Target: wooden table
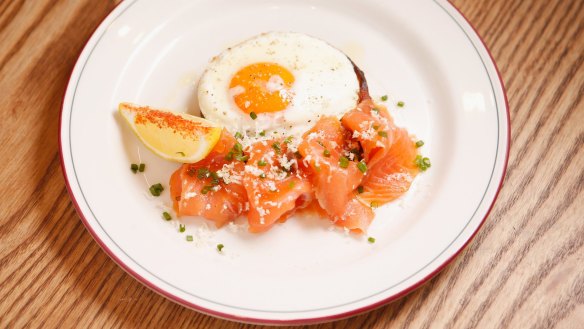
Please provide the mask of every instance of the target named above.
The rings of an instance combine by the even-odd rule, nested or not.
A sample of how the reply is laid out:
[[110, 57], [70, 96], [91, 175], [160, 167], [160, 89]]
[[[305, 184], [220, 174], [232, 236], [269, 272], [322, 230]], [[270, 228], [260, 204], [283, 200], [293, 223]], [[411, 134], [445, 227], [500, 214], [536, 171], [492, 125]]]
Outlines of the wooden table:
[[[507, 176], [498, 200], [485, 225], [467, 249], [450, 265], [432, 280], [411, 294], [378, 310], [345, 320], [316, 326], [320, 328], [406, 328], [529, 328], [584, 328], [584, 66], [584, 0], [457, 0], [453, 3], [465, 14], [485, 40], [499, 67], [507, 89], [511, 111], [512, 143]], [[0, 327], [89, 327], [162, 328], [171, 327], [228, 328], [251, 327], [206, 316], [178, 305], [156, 294], [129, 276], [102, 251], [83, 226], [70, 201], [60, 168], [57, 137], [60, 106], [69, 75], [80, 51], [92, 32], [118, 1], [92, 0], [0, 0], [0, 108], [2, 115], [0, 134], [0, 180], [4, 185], [0, 209]]]

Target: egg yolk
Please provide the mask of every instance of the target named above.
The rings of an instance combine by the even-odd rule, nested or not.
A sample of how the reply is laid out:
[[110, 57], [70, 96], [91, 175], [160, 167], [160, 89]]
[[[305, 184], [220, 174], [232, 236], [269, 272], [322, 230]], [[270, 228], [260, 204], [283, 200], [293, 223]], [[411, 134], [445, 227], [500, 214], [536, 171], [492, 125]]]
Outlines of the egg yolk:
[[293, 95], [291, 88], [295, 80], [293, 74], [285, 68], [277, 64], [264, 62], [266, 63], [255, 63], [247, 66], [238, 71], [232, 78], [230, 84], [230, 92], [235, 102], [239, 109], [248, 114], [252, 112], [257, 113], [275, 112], [284, 110], [288, 106], [292, 99]]

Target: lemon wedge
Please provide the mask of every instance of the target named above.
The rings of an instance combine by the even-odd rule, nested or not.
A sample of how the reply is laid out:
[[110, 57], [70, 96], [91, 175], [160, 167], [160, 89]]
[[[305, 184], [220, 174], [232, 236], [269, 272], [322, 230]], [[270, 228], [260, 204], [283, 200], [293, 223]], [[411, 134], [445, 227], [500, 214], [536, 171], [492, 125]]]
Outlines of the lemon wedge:
[[140, 106], [129, 103], [120, 103], [118, 108], [120, 115], [124, 117], [139, 139], [153, 152], [163, 158], [172, 161], [183, 163], [191, 163], [198, 162], [209, 154], [221, 136], [222, 127], [202, 118], [182, 113], [176, 113], [144, 106]]

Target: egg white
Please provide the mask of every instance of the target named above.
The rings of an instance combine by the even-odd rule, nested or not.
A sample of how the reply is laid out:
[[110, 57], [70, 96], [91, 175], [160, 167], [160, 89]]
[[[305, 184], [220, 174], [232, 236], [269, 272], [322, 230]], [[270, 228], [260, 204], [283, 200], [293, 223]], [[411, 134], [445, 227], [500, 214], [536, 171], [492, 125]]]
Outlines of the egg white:
[[[206, 119], [222, 125], [232, 133], [239, 132], [253, 135], [260, 131], [265, 131], [272, 134], [293, 135], [298, 136], [310, 128], [322, 116], [335, 116], [339, 118], [347, 112], [355, 107], [359, 98], [359, 83], [352, 64], [345, 54], [323, 41], [300, 33], [282, 32], [271, 32], [259, 35], [230, 48], [213, 58], [199, 81], [198, 98], [201, 111]], [[241, 69], [249, 65], [262, 62], [277, 63], [290, 71], [295, 79], [292, 89], [292, 100], [284, 110], [270, 113], [259, 113], [257, 119], [253, 120], [248, 114], [240, 110], [233, 99], [234, 94], [241, 91], [236, 88], [230, 88], [231, 79]], [[279, 78], [274, 75], [267, 87], [277, 88]]]

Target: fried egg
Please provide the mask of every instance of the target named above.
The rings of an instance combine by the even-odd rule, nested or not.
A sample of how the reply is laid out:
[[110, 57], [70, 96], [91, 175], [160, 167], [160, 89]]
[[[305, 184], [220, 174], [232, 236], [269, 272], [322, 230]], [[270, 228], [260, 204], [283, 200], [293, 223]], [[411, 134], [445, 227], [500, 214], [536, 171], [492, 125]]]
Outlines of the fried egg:
[[206, 119], [222, 125], [232, 133], [240, 132], [252, 136], [261, 133], [299, 136], [313, 125], [321, 116], [335, 116], [339, 118], [357, 105], [359, 100], [360, 82], [352, 62], [345, 54], [322, 40], [299, 33], [281, 32], [272, 32], [259, 35], [230, 48], [213, 58], [199, 81], [198, 90], [198, 98], [201, 111]]

